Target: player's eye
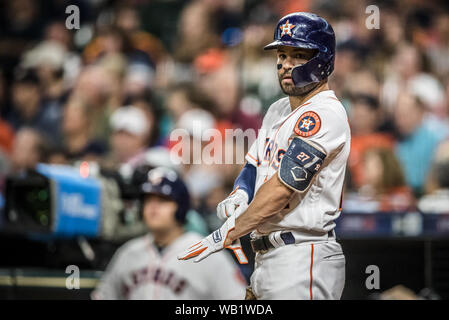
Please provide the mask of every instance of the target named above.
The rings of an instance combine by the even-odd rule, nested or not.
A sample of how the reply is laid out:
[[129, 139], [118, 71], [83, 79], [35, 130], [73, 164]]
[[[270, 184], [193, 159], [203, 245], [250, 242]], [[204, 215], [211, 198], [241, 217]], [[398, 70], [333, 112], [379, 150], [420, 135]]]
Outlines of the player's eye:
[[286, 57], [286, 55], [284, 54], [279, 54], [279, 59], [280, 59], [284, 60]]

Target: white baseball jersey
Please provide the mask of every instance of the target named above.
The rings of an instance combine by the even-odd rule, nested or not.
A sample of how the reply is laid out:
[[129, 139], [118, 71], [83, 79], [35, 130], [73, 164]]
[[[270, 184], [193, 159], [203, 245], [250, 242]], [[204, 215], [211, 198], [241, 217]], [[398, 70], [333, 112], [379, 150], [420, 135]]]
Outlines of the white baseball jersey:
[[302, 233], [313, 232], [325, 233], [332, 230], [335, 226], [334, 220], [340, 215], [340, 208], [346, 164], [350, 149], [350, 130], [346, 111], [332, 90], [326, 90], [315, 95], [292, 112], [288, 98], [282, 98], [270, 106], [264, 118], [261, 130], [246, 156], [246, 160], [257, 168], [257, 174], [255, 192], [278, 170], [281, 158], [285, 153], [294, 137], [298, 137], [327, 155], [319, 170], [304, 192], [295, 192], [294, 198], [281, 213], [257, 228], [257, 232], [261, 234], [269, 234], [269, 232], [287, 230], [292, 231], [296, 230]]
[[220, 252], [211, 256], [200, 263], [194, 264], [192, 260], [186, 261], [177, 260], [177, 254], [185, 249], [186, 243], [194, 243], [200, 241], [202, 237], [194, 233], [185, 233], [160, 252], [154, 244], [152, 235], [150, 234], [131, 240], [118, 249], [108, 266], [92, 296], [93, 299], [128, 299], [151, 300], [230, 299], [243, 299], [245, 295], [246, 282], [237, 266], [227, 252]]

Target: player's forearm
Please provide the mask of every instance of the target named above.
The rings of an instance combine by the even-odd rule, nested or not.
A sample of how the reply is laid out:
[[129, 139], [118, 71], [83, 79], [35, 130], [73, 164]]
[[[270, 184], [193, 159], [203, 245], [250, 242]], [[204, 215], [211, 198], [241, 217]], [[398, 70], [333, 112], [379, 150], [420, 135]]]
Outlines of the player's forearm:
[[288, 188], [281, 182], [276, 173], [259, 189], [250, 205], [246, 211], [240, 215], [235, 224], [235, 229], [229, 233], [228, 238], [232, 242], [241, 237], [256, 229], [257, 227], [268, 219], [279, 213], [288, 204], [294, 192]]

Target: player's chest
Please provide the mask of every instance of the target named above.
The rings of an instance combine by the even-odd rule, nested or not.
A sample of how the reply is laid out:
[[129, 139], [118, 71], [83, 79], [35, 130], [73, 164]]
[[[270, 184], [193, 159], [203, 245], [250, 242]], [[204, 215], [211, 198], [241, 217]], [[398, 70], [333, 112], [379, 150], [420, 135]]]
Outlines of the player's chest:
[[277, 122], [264, 130], [263, 135], [259, 141], [259, 155], [260, 163], [259, 168], [263, 170], [271, 169], [272, 170], [277, 170], [283, 156], [286, 152], [291, 141], [294, 135], [294, 131], [293, 131], [297, 117], [290, 117]]
[[128, 269], [123, 275], [122, 287], [125, 296], [132, 296], [138, 293], [140, 294], [145, 293], [146, 296], [154, 294], [156, 291], [169, 293], [174, 296], [178, 296], [181, 295], [188, 285], [188, 281], [178, 269], [178, 268], [168, 265], [148, 262], [147, 264], [143, 264], [139, 266]]
[[277, 170], [281, 159], [286, 152], [294, 136], [298, 136], [306, 138], [311, 136], [318, 132], [321, 127], [321, 118], [316, 112], [297, 109], [292, 113], [277, 121], [273, 121], [273, 124], [264, 129], [262, 139], [259, 140], [260, 145], [258, 150], [262, 150], [260, 167], [264, 168], [268, 168], [273, 170]]

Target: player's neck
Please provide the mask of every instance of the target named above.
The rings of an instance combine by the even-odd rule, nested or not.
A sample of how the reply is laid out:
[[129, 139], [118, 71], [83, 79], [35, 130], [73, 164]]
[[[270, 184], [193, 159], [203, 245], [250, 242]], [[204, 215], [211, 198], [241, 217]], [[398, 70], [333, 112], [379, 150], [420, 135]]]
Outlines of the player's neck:
[[164, 232], [153, 232], [154, 241], [157, 246], [161, 247], [165, 247], [169, 245], [173, 242], [180, 236], [184, 233], [184, 231], [183, 227], [177, 227], [167, 230], [162, 231]]
[[293, 111], [315, 95], [323, 91], [329, 90], [328, 82], [327, 81], [318, 85], [318, 86], [308, 93], [302, 96], [289, 96], [289, 99], [292, 112]]

